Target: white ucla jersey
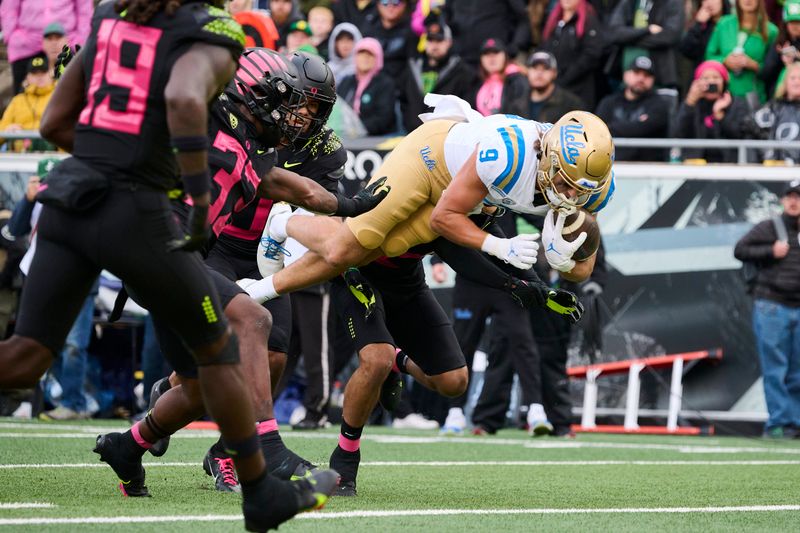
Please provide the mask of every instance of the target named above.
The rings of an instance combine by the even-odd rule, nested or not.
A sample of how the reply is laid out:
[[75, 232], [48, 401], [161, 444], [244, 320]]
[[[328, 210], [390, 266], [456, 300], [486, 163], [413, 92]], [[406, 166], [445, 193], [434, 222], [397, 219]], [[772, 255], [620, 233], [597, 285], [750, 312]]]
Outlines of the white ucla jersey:
[[546, 202], [535, 202], [543, 205], [534, 205], [534, 196], [541, 194], [536, 188], [536, 175], [538, 164], [538, 149], [542, 137], [553, 125], [548, 123], [540, 123], [513, 115], [491, 115], [480, 120], [457, 124], [448, 132], [444, 148], [446, 164], [451, 175], [455, 175], [477, 148], [476, 171], [489, 192], [484, 202], [505, 207], [516, 212], [544, 215], [549, 208]]

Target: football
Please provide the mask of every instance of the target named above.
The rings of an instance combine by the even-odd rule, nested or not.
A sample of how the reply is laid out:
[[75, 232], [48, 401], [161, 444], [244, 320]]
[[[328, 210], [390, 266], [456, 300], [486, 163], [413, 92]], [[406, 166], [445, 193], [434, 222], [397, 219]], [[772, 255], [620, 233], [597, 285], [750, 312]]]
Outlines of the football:
[[[594, 215], [582, 208], [578, 208], [575, 212], [567, 216], [562, 231], [562, 235], [566, 241], [572, 242], [583, 232], [587, 232], [587, 237], [584, 242], [571, 258], [577, 261], [586, 260], [596, 253], [599, 247], [600, 241], [600, 233], [599, 226]], [[547, 215], [553, 217], [554, 224], [558, 216], [556, 212], [551, 210]]]

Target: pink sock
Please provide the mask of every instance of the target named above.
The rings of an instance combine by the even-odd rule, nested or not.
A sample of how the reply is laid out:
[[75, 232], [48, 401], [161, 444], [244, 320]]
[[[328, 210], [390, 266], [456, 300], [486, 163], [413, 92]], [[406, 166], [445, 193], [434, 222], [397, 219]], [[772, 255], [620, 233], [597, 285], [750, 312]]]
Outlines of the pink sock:
[[355, 452], [359, 450], [360, 446], [360, 439], [352, 440], [347, 438], [340, 434], [339, 439], [339, 447], [348, 452]]
[[262, 435], [274, 431], [278, 431], [279, 427], [275, 418], [263, 421], [257, 423], [257, 435]]
[[145, 449], [148, 449], [152, 447], [152, 443], [150, 443], [143, 438], [139, 430], [139, 426], [142, 422], [140, 421], [133, 425], [131, 429], [131, 433], [136, 443], [141, 447]]

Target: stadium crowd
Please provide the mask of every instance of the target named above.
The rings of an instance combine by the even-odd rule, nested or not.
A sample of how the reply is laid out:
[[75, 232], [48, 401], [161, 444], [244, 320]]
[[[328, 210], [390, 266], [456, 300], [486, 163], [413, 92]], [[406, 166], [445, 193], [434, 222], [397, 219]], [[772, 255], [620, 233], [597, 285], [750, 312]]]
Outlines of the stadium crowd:
[[[426, 94], [457, 94], [483, 115], [502, 113], [551, 123], [570, 110], [590, 110], [605, 120], [613, 137], [648, 138], [800, 140], [800, 0], [702, 0], [529, 0], [229, 0], [227, 9], [246, 27], [251, 45], [318, 54], [328, 62], [336, 79], [338, 100], [329, 124], [343, 137], [401, 135], [418, 128]], [[489, 358], [483, 391], [471, 419], [475, 434], [492, 433], [505, 425], [513, 375], [518, 374], [522, 391], [519, 425], [537, 434], [569, 435], [570, 409], [565, 371], [570, 324], [537, 308], [511, 333], [495, 327], [482, 344]], [[0, 6], [5, 61], [0, 64], [0, 96], [4, 105], [0, 133], [36, 129], [54, 88], [53, 65], [64, 44], [81, 45], [89, 34], [93, 0], [4, 0]], [[292, 377], [283, 380], [285, 405], [300, 406], [291, 421], [299, 430], [325, 427], [342, 380], [346, 378], [353, 353], [335, 332], [345, 331], [334, 315], [324, 315], [313, 344], [316, 355], [302, 350], [308, 395], [300, 400]], [[89, 344], [101, 316], [92, 321], [94, 297], [89, 299], [68, 340], [60, 362], [43, 383], [44, 418], [81, 419], [108, 407], [91, 394], [103, 386], [90, 380]], [[35, 225], [34, 191], [46, 165], [31, 179], [27, 195], [2, 218], [4, 246], [8, 257], [1, 281], [0, 339], [13, 318], [14, 302], [21, 283], [16, 267], [25, 252], [26, 237]], [[465, 430], [467, 397], [445, 400], [414, 386], [395, 410], [395, 427], [438, 428], [457, 433]], [[458, 277], [453, 321], [464, 322], [464, 332], [483, 328], [487, 316], [500, 316], [508, 310], [480, 308], [496, 295]], [[151, 385], [168, 374], [153, 339], [152, 324], [144, 320], [142, 353], [142, 398], [133, 410], [143, 410]], [[540, 271], [541, 278], [593, 298], [603, 291], [602, 260], [591, 279], [577, 286], [559, 278], [556, 271]], [[670, 161], [670, 151], [660, 148], [617, 148], [617, 161]], [[681, 157], [696, 162], [735, 162], [734, 149], [684, 149]], [[5, 142], [6, 151], [27, 152], [53, 149], [39, 138]], [[793, 164], [800, 154], [777, 150], [752, 157]], [[508, 235], [527, 224], [542, 226], [541, 219], [506, 217]], [[480, 332], [462, 347], [471, 355], [479, 344]], [[445, 274], [434, 261], [433, 278], [441, 282]], [[508, 341], [519, 337], [537, 340], [522, 346]], [[124, 340], [106, 350], [131, 349]], [[308, 332], [293, 331], [295, 345]]]

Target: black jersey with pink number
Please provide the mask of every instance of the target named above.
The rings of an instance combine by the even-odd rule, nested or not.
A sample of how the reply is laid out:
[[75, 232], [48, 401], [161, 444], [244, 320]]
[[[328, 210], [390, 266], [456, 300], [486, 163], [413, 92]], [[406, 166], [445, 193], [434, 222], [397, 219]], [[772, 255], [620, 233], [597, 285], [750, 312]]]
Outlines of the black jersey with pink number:
[[173, 187], [178, 179], [177, 166], [170, 143], [164, 94], [174, 62], [195, 43], [205, 43], [227, 48], [237, 60], [243, 49], [244, 36], [241, 27], [224, 11], [200, 2], [188, 2], [181, 6], [170, 17], [161, 11], [143, 26], [125, 20], [114, 11], [114, 2], [107, 2], [98, 6], [94, 13], [90, 35], [82, 54], [86, 91], [86, 103], [76, 126], [73, 155], [115, 179], [140, 182], [165, 190]]
[[[312, 138], [299, 149], [282, 149], [277, 152], [277, 165], [311, 179], [315, 181], [331, 192], [336, 192], [347, 158], [347, 153], [338, 137], [331, 129], [324, 127], [321, 132]], [[219, 241], [238, 257], [255, 259], [262, 233], [272, 205], [272, 200], [262, 198], [257, 202], [250, 203], [243, 210], [235, 210], [228, 225], [224, 227], [219, 237]]]

